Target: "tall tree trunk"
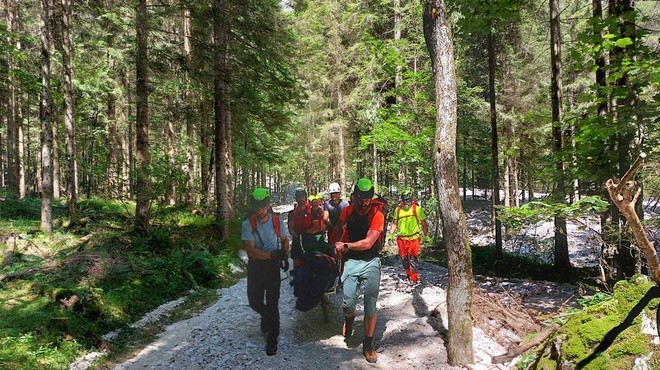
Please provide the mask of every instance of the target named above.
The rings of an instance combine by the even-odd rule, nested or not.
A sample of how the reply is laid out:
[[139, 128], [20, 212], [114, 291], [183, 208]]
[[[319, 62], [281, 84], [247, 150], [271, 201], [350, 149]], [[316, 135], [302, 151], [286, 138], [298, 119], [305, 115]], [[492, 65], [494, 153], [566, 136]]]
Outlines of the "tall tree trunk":
[[61, 176], [60, 167], [60, 159], [59, 136], [58, 126], [59, 122], [59, 115], [60, 113], [55, 104], [51, 104], [51, 108], [52, 146], [52, 156], [53, 178], [53, 198], [61, 198], [60, 181]]
[[226, 17], [226, 10], [222, 0], [214, 0], [214, 22], [213, 26], [214, 32], [214, 89], [215, 135], [216, 207], [216, 219], [220, 225], [220, 237], [223, 241], [228, 235], [229, 207], [230, 200], [229, 195], [227, 172], [228, 165], [227, 160], [227, 140], [229, 111], [228, 56], [229, 30]]
[[[401, 39], [403, 25], [401, 22], [401, 0], [394, 0], [393, 9], [394, 7], [394, 44], [398, 46]], [[402, 95], [398, 92], [402, 82], [403, 78], [402, 73], [403, 69], [401, 65], [397, 63], [395, 71], [395, 88], [397, 92], [396, 97], [396, 102], [399, 106], [403, 103], [403, 99]], [[402, 51], [396, 50], [400, 53]]]
[[338, 126], [338, 137], [337, 135], [338, 144], [337, 151], [338, 149], [339, 161], [338, 170], [340, 183], [342, 187], [344, 193], [347, 193], [346, 173], [345, 150], [344, 137], [344, 133], [343, 126]]
[[136, 88], [136, 163], [137, 178], [136, 185], [136, 228], [138, 232], [147, 233], [150, 220], [150, 208], [151, 184], [149, 166], [150, 166], [149, 135], [148, 72], [148, 17], [146, 0], [138, 0], [136, 6]]
[[23, 116], [24, 94], [20, 93], [17, 97], [17, 103], [15, 109], [15, 122], [17, 135], [16, 140], [17, 144], [16, 159], [18, 172], [17, 177], [19, 197], [22, 199], [26, 196], [26, 181], [25, 150], [25, 145], [23, 129], [24, 128], [23, 121]]
[[462, 365], [474, 363], [471, 307], [473, 288], [473, 281], [470, 244], [465, 215], [461, 205], [457, 175], [456, 146], [457, 102], [456, 75], [451, 31], [447, 18], [444, 0], [423, 0], [424, 33], [427, 47], [431, 56], [435, 80], [437, 121], [436, 125], [434, 166], [436, 171], [439, 208], [443, 222], [443, 236], [447, 246], [449, 277], [447, 297], [447, 306], [449, 327], [447, 352], [449, 365]]
[[492, 199], [492, 218], [495, 231], [495, 259], [501, 259], [503, 255], [502, 232], [501, 222], [497, 216], [497, 206], [501, 204], [500, 195], [499, 176], [499, 150], [497, 124], [496, 94], [495, 89], [495, 76], [496, 68], [495, 47], [494, 43], [495, 39], [491, 29], [488, 35], [487, 41], [488, 51], [489, 87], [490, 120], [491, 126], [491, 155], [493, 176], [492, 183], [493, 194]]
[[42, 180], [41, 185], [42, 198], [41, 205], [41, 230], [46, 233], [52, 233], [52, 209], [53, 187], [52, 140], [51, 108], [50, 97], [50, 34], [49, 30], [50, 14], [49, 0], [40, 0], [40, 28], [41, 50], [41, 75], [42, 85], [40, 105], [41, 137]]
[[[234, 169], [233, 165], [232, 136], [232, 120], [231, 109], [228, 105], [226, 112], [224, 143], [225, 151], [224, 150], [225, 160], [225, 167], [224, 165], [227, 197], [226, 212], [227, 221], [228, 220], [232, 219], [234, 215], [234, 209], [233, 205], [235, 201], [234, 194], [234, 182], [233, 177]], [[229, 98], [230, 92], [230, 85], [227, 83], [227, 95]], [[226, 59], [229, 63], [229, 58], [227, 54]], [[229, 64], [227, 64], [227, 71], [229, 71]]]
[[[17, 175], [16, 145], [17, 143], [15, 119], [16, 103], [16, 95], [17, 85], [12, 73], [8, 73], [15, 68], [14, 56], [10, 53], [7, 53], [6, 57], [7, 79], [7, 93], [5, 97], [7, 106], [5, 111], [6, 125], [6, 139], [7, 187], [12, 191], [18, 192]], [[10, 32], [16, 32], [16, 22], [17, 12], [15, 0], [5, 0], [4, 2], [7, 30]], [[8, 33], [6, 40], [8, 45], [16, 45], [15, 41], [10, 33]]]
[[[631, 165], [631, 150], [635, 133], [635, 126], [629, 123], [633, 121], [635, 95], [633, 89], [629, 88], [629, 75], [623, 68], [624, 60], [635, 56], [629, 54], [629, 48], [616, 48], [611, 49], [611, 62], [621, 69], [621, 75], [616, 81], [616, 87], [622, 91], [629, 90], [625, 99], [617, 99], [618, 94], [612, 97], [611, 113], [613, 114], [613, 119], [617, 126], [616, 134], [618, 161], [618, 167], [619, 177], [623, 175]], [[619, 264], [618, 279], [628, 278], [636, 273], [635, 264], [639, 252], [632, 242], [627, 220], [618, 211], [612, 221], [617, 223], [620, 237], [618, 241], [619, 249], [617, 256]], [[609, 8], [612, 16], [617, 18], [619, 27], [618, 31], [621, 38], [628, 37], [633, 41], [633, 49], [635, 36], [634, 25], [634, 9], [633, 0], [611, 0]], [[610, 33], [617, 33], [610, 30]]]
[[119, 150], [116, 107], [116, 98], [115, 93], [111, 92], [107, 94], [107, 108], [106, 115], [107, 119], [108, 141], [107, 155], [108, 165], [106, 175], [106, 182], [105, 186], [107, 190], [107, 195], [113, 198], [119, 196], [118, 191], [118, 183], [119, 164], [118, 155]]
[[[175, 138], [174, 128], [172, 124], [172, 120], [170, 118], [164, 126], [167, 149], [168, 167], [169, 176], [168, 183], [168, 189], [166, 193], [166, 203], [173, 207], [176, 203], [177, 192], [176, 191], [176, 175], [175, 171], [176, 161]], [[174, 102], [170, 102], [172, 106], [175, 106]], [[172, 116], [176, 116], [175, 112]]]
[[78, 182], [76, 152], [75, 142], [76, 138], [75, 131], [75, 97], [72, 83], [74, 74], [71, 64], [71, 60], [73, 53], [70, 29], [70, 25], [72, 13], [72, 7], [71, 0], [62, 0], [62, 59], [64, 74], [65, 133], [66, 159], [67, 166], [66, 181], [66, 185], [67, 207], [70, 221], [77, 217], [77, 212]]
[[202, 200], [201, 202], [202, 206], [208, 206], [210, 198], [211, 170], [213, 164], [211, 143], [209, 139], [210, 135], [210, 112], [209, 105], [204, 96], [202, 96], [199, 103], [200, 107], [201, 122], [200, 129], [200, 139], [201, 151], [200, 160], [201, 164], [200, 169]]
[[[553, 150], [555, 157], [555, 167], [557, 180], [555, 185], [554, 198], [556, 202], [565, 202], [566, 188], [565, 184], [564, 163], [562, 156], [563, 143], [562, 106], [561, 40], [560, 23], [559, 0], [549, 0], [550, 14], [551, 40], [551, 61], [552, 75], [551, 84], [553, 135]], [[555, 256], [554, 267], [564, 269], [571, 267], [569, 258], [566, 225], [565, 217], [558, 214], [554, 217], [555, 234], [554, 232], [554, 248]]]
[[122, 73], [122, 84], [125, 100], [122, 123], [125, 128], [121, 133], [123, 159], [122, 174], [122, 192], [123, 196], [130, 198], [132, 197], [135, 182], [132, 175], [134, 168], [134, 146], [135, 142], [131, 139], [134, 137], [133, 132], [133, 125], [126, 119], [132, 115], [132, 107], [131, 90], [128, 73], [125, 69]]
[[[185, 204], [189, 206], [194, 203], [194, 181], [195, 169], [194, 136], [193, 107], [194, 103], [190, 91], [190, 71], [186, 75], [186, 87], [184, 93], [185, 115], [186, 135], [187, 139], [186, 144], [186, 163], [184, 171], [186, 176], [186, 181]], [[190, 19], [190, 10], [186, 7], [183, 11], [183, 51], [188, 71], [192, 68], [191, 30]]]

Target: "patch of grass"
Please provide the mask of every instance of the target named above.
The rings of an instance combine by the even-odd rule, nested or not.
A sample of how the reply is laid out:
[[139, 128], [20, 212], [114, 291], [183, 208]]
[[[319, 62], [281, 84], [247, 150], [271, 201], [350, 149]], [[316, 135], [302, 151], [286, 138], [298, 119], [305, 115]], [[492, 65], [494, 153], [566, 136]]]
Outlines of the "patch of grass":
[[[154, 215], [154, 227], [147, 236], [134, 234], [132, 230], [133, 204], [94, 199], [81, 201], [77, 221], [70, 225], [65, 222], [55, 226], [53, 234], [45, 235], [39, 232], [40, 203], [32, 199], [21, 200], [10, 198], [11, 207], [0, 201], [0, 230], [16, 221], [7, 217], [6, 208], [12, 208], [11, 216], [22, 215], [25, 226], [9, 231], [20, 236], [11, 264], [0, 270], [0, 275], [9, 276], [0, 281], [0, 369], [66, 369], [71, 361], [85, 353], [109, 346], [119, 357], [123, 351], [130, 351], [131, 345], [151, 337], [154, 327], [144, 332], [125, 330], [129, 325], [160, 304], [187, 294], [193, 289], [198, 292], [190, 296], [188, 305], [176, 312], [187, 314], [211, 302], [215, 288], [233, 280], [227, 266], [236, 260], [234, 249], [218, 240], [218, 231], [213, 221], [200, 217], [183, 217], [191, 212], [182, 209], [164, 208]], [[107, 343], [101, 338], [105, 334], [122, 328], [126, 339], [119, 343]], [[65, 209], [60, 203], [59, 217], [63, 217]], [[16, 212], [13, 207], [17, 205], [23, 210]], [[177, 320], [172, 314], [167, 320]]]
[[109, 344], [109, 355], [94, 364], [93, 368], [98, 370], [111, 369], [116, 365], [127, 360], [135, 355], [134, 350], [140, 349], [154, 340], [158, 334], [165, 330], [167, 326], [178, 321], [191, 318], [194, 314], [208, 307], [217, 301], [218, 295], [215, 289], [203, 288], [195, 291], [191, 294], [187, 296], [185, 301], [174, 310], [166, 314], [154, 322], [149, 323], [139, 330], [126, 328], [119, 333], [117, 338], [113, 339]]

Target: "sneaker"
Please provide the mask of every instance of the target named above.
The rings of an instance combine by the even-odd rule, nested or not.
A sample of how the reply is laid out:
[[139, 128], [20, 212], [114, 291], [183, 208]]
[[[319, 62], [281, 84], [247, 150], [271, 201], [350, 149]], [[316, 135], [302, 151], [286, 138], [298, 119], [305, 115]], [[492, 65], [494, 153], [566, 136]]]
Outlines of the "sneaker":
[[351, 337], [353, 330], [354, 316], [349, 318], [346, 317], [342, 328], [342, 335], [347, 339]]
[[266, 349], [266, 353], [268, 356], [272, 356], [277, 354], [278, 347], [277, 346], [277, 341], [269, 341], [267, 344]]
[[367, 362], [372, 363], [376, 363], [377, 361], [377, 355], [374, 349], [366, 350], [368, 349], [363, 349], [363, 355], [364, 355]]
[[261, 317], [260, 328], [262, 334], [266, 334], [268, 332], [268, 328], [267, 327], [264, 319], [262, 318]]

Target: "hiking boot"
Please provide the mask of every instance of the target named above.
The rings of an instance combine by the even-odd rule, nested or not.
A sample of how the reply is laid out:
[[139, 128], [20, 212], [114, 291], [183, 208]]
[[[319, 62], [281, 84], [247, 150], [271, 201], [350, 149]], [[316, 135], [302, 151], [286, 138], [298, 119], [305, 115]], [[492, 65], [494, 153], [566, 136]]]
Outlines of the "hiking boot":
[[363, 355], [364, 355], [367, 362], [372, 363], [376, 363], [377, 361], [377, 355], [374, 349], [369, 350], [363, 349]]
[[364, 355], [367, 362], [372, 363], [376, 363], [377, 361], [377, 355], [373, 347], [373, 339], [372, 337], [368, 337], [364, 339], [363, 344], [363, 355]]
[[266, 353], [268, 356], [272, 356], [277, 354], [278, 347], [277, 346], [277, 341], [269, 341], [266, 346]]
[[352, 317], [345, 317], [345, 320], [342, 329], [342, 335], [347, 339], [351, 337], [353, 330], [354, 316]]
[[268, 331], [268, 329], [265, 321], [263, 317], [261, 319], [260, 325], [260, 329], [262, 334], [266, 334]]

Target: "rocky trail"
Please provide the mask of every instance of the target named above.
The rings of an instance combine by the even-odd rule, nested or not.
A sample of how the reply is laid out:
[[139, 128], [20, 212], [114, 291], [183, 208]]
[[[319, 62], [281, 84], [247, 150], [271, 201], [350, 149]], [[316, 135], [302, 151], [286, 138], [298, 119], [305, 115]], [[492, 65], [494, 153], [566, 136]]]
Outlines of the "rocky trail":
[[[420, 263], [421, 284], [413, 287], [408, 284], [399, 258], [390, 250], [390, 257], [384, 257], [375, 341], [378, 357], [376, 365], [367, 363], [361, 353], [361, 343], [364, 336], [360, 303], [352, 337], [346, 340], [339, 334], [343, 318], [341, 312], [341, 293], [329, 296], [329, 322], [324, 321], [321, 306], [304, 313], [296, 310], [292, 288], [283, 280], [280, 300], [281, 328], [278, 353], [274, 356], [265, 355], [265, 336], [260, 333], [258, 315], [250, 309], [246, 295], [246, 279], [242, 278], [232, 286], [218, 290], [219, 300], [191, 318], [172, 324], [154, 341], [132, 358], [116, 366], [114, 370], [145, 369], [311, 369], [460, 369], [448, 365], [445, 345], [447, 326], [446, 299], [447, 269], [430, 263]], [[559, 314], [569, 306], [574, 306], [579, 296], [578, 286], [551, 282], [476, 276], [472, 310], [474, 326], [473, 338], [475, 362], [471, 369], [512, 369], [520, 358], [514, 357], [500, 363], [493, 363], [493, 357], [505, 354], [508, 350], [517, 346], [529, 333], [542, 331], [545, 325], [538, 320]], [[489, 233], [483, 230], [489, 213], [481, 207], [466, 208], [472, 245], [488, 244]], [[571, 242], [571, 260], [592, 262], [594, 249], [589, 230], [573, 232]], [[71, 370], [84, 370], [97, 354], [88, 355], [72, 365]], [[176, 303], [169, 303], [156, 310], [144, 319], [155, 318], [170, 310], [176, 310]]]
[[[447, 270], [434, 264], [421, 263], [420, 272], [423, 283], [415, 287], [409, 286], [398, 258], [391, 257], [384, 260], [375, 344], [379, 358], [377, 364], [368, 364], [361, 354], [361, 342], [363, 338], [362, 318], [358, 312], [354, 336], [346, 340], [339, 334], [342, 321], [340, 295], [330, 295], [329, 323], [324, 321], [320, 306], [303, 313], [294, 309], [295, 301], [291, 287], [283, 283], [280, 302], [281, 328], [278, 355], [265, 356], [265, 336], [259, 331], [258, 316], [249, 308], [246, 296], [246, 279], [242, 278], [233, 286], [219, 290], [219, 298], [217, 302], [188, 320], [177, 322], [167, 328], [156, 341], [150, 344], [133, 358], [115, 367], [115, 370], [142, 369], [276, 369], [284, 368], [305, 369], [460, 369], [448, 365], [445, 344], [447, 321], [445, 301]], [[474, 335], [475, 361], [474, 369], [508, 369], [514, 363], [491, 364], [492, 357], [504, 354], [508, 348], [514, 346], [529, 332], [536, 331], [541, 327], [534, 317], [541, 312], [552, 312], [576, 297], [576, 286], [534, 281], [508, 281], [477, 276], [473, 312], [475, 320]], [[176, 308], [172, 304], [159, 311]]]

